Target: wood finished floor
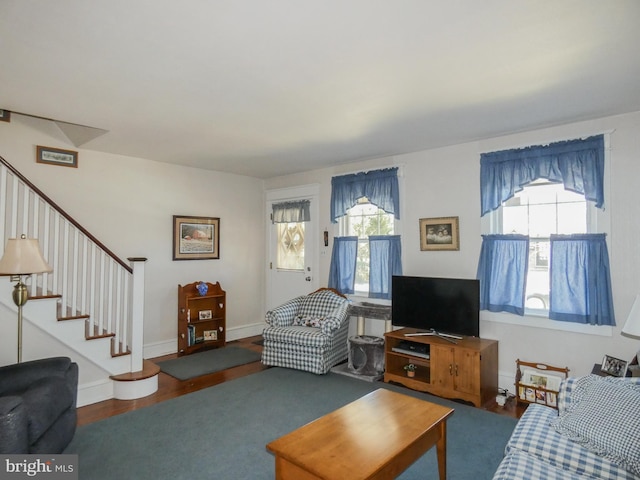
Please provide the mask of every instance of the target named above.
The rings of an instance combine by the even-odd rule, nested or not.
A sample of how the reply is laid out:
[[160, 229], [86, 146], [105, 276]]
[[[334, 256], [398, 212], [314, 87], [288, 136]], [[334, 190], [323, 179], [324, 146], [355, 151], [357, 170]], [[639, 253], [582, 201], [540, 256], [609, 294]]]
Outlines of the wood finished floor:
[[[162, 372], [159, 373], [158, 390], [153, 394], [143, 398], [134, 400], [118, 400], [112, 399], [78, 408], [78, 426], [84, 425], [127, 412], [148, 406], [205, 388], [244, 376], [259, 372], [267, 368], [258, 361], [192, 379], [181, 381]], [[516, 407], [515, 401], [510, 400], [504, 408], [499, 406], [493, 401], [483, 407], [484, 409], [516, 418], [520, 417], [523, 412], [522, 406]], [[261, 335], [234, 341], [227, 344], [250, 349], [262, 353], [262, 346], [253, 343], [261, 339]], [[156, 362], [176, 358], [177, 353], [149, 360]]]

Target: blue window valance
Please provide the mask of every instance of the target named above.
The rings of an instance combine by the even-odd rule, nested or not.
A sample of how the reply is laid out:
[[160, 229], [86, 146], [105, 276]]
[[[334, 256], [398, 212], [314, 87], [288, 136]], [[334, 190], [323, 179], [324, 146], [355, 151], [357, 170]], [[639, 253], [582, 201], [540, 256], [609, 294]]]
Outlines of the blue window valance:
[[481, 154], [481, 216], [496, 209], [505, 201], [512, 197], [527, 184], [539, 178], [543, 178], [564, 184], [565, 189], [584, 195], [586, 199], [595, 202], [596, 207], [604, 208], [604, 135], [599, 135], [583, 139], [564, 141], [542, 146], [533, 146], [521, 149], [508, 150]]
[[614, 313], [608, 251], [604, 234], [550, 235], [550, 299], [549, 318], [557, 320], [594, 325], [615, 325]]
[[356, 205], [358, 199], [365, 197], [373, 204], [388, 213], [394, 214], [396, 219], [400, 218], [398, 177], [397, 176], [398, 167], [332, 177], [331, 208], [331, 223], [337, 223], [337, 219], [346, 214], [349, 209]]
[[369, 297], [374, 298], [391, 299], [391, 284], [393, 275], [402, 275], [401, 252], [401, 239], [400, 235], [382, 235], [378, 236], [369, 236], [370, 261], [369, 284]]
[[272, 205], [272, 223], [282, 223], [305, 222], [310, 221], [310, 200], [301, 200], [297, 201], [291, 201], [278, 203]]
[[482, 235], [483, 239], [476, 278], [480, 281], [480, 309], [495, 312], [507, 312], [519, 315], [524, 315], [526, 280], [526, 274], [528, 266], [529, 242], [529, 237], [522, 235]]

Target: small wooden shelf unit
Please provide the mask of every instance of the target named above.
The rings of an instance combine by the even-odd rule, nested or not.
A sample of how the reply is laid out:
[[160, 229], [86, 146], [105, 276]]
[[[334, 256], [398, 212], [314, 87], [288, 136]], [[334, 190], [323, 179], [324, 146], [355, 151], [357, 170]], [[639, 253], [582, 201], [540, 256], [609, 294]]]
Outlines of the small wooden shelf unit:
[[197, 285], [202, 282], [195, 282], [184, 286], [178, 285], [178, 356], [189, 354], [205, 349], [225, 346], [226, 326], [226, 294], [218, 282], [214, 284], [206, 282], [208, 289], [205, 295], [200, 295], [197, 289]]
[[[465, 336], [462, 340], [455, 340], [455, 344], [435, 336], [405, 336], [406, 333], [417, 333], [417, 329], [406, 328], [385, 333], [385, 368], [384, 381], [399, 383], [409, 388], [447, 398], [464, 400], [479, 407], [498, 394], [498, 341]], [[428, 345], [428, 358], [408, 353], [392, 351], [405, 341]], [[403, 367], [411, 362], [416, 366], [415, 377], [409, 378]]]

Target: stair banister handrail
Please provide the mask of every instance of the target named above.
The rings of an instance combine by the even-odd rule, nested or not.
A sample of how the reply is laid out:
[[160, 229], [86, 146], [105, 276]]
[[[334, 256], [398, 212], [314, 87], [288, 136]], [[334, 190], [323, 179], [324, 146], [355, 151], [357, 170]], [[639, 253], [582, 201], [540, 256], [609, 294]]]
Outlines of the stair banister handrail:
[[63, 217], [77, 229], [81, 232], [99, 247], [116, 262], [130, 273], [133, 274], [133, 268], [117, 256], [93, 235], [89, 232], [65, 211], [25, 177], [0, 155], [0, 162], [6, 166], [9, 170], [36, 194], [52, 207]]

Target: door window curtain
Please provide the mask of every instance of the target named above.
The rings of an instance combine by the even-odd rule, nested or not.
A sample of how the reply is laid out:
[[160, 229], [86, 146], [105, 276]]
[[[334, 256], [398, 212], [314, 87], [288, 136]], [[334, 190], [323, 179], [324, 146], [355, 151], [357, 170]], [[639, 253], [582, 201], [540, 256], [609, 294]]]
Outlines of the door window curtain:
[[608, 251], [604, 234], [576, 234], [572, 235], [550, 235], [550, 305], [549, 318], [557, 320], [594, 325], [615, 325]]
[[587, 138], [554, 143], [544, 146], [538, 146], [481, 154], [481, 216], [497, 208], [527, 184], [539, 178], [543, 178], [564, 184], [565, 189], [584, 195], [586, 199], [595, 202], [596, 207], [604, 208], [604, 135], [599, 135]]
[[398, 177], [397, 176], [398, 167], [333, 177], [332, 181], [331, 204], [331, 223], [337, 223], [337, 219], [346, 214], [348, 209], [352, 208], [360, 198], [365, 197], [374, 205], [388, 213], [393, 214], [396, 219], [400, 218]]
[[401, 252], [401, 239], [400, 235], [382, 235], [378, 236], [369, 236], [370, 260], [369, 289], [369, 297], [374, 298], [391, 299], [391, 281], [393, 275], [402, 275]]
[[329, 288], [333, 288], [344, 294], [354, 294], [356, 268], [358, 236], [347, 236], [345, 237], [334, 237], [334, 241], [330, 266], [328, 285]]
[[272, 205], [272, 223], [293, 223], [306, 222], [310, 221], [310, 200], [301, 200], [297, 201], [290, 201], [278, 203]]
[[480, 309], [495, 312], [503, 311], [520, 315], [524, 315], [525, 294], [526, 286], [526, 274], [528, 265], [529, 241], [528, 236], [520, 235], [494, 235], [482, 235], [483, 239], [477, 273], [477, 278], [480, 282]]

